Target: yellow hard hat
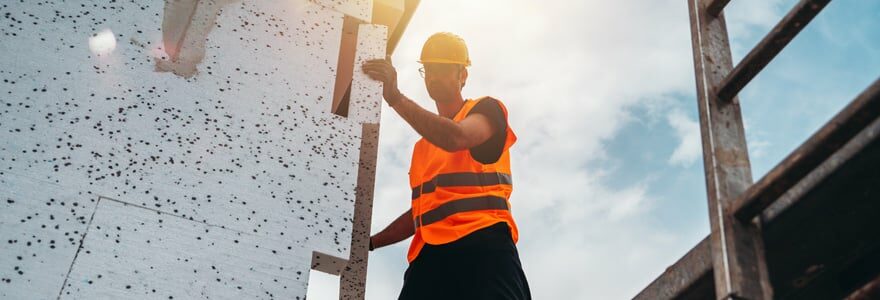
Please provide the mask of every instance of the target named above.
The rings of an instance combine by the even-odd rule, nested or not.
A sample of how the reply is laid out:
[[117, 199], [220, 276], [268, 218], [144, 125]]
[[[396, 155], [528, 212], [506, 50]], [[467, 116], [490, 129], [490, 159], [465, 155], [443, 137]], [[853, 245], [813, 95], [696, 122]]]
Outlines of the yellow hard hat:
[[457, 35], [447, 32], [440, 32], [434, 34], [428, 38], [423, 47], [420, 58], [418, 62], [423, 64], [428, 63], [441, 63], [458, 64], [466, 66], [471, 66], [468, 54], [467, 48], [463, 39]]

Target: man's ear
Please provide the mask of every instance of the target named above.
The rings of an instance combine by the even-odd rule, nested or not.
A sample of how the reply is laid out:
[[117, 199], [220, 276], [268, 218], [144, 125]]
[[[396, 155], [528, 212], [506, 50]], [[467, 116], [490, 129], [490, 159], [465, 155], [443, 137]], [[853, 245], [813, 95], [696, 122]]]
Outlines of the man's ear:
[[462, 70], [460, 73], [461, 89], [462, 87], [462, 90], [465, 85], [468, 77], [468, 73], [467, 68], [462, 66], [461, 68]]

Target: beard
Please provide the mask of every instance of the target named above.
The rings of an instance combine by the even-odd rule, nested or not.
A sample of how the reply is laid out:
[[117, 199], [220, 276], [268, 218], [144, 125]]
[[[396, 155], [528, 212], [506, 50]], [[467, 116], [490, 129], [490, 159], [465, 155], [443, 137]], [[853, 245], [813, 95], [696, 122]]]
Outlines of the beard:
[[429, 84], [427, 88], [428, 93], [430, 97], [436, 101], [442, 102], [451, 100], [456, 98], [456, 94], [460, 93], [460, 89], [455, 86], [456, 85], [435, 83], [436, 84]]

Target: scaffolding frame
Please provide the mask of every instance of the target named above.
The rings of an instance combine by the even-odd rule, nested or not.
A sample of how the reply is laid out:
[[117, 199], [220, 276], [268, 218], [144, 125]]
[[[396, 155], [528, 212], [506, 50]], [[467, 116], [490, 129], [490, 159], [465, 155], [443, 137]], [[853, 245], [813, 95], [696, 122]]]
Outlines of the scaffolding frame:
[[[711, 231], [709, 236], [698, 244], [634, 298], [637, 299], [768, 299], [789, 297], [794, 289], [785, 286], [786, 295], [774, 295], [774, 286], [780, 286], [781, 279], [771, 280], [766, 253], [763, 227], [829, 183], [829, 179], [840, 174], [877, 174], [873, 173], [842, 173], [857, 157], [859, 162], [866, 161], [875, 168], [880, 168], [873, 150], [880, 141], [880, 80], [876, 80], [852, 102], [756, 183], [753, 183], [738, 94], [831, 0], [800, 0], [788, 13], [737, 65], [733, 66], [723, 9], [731, 0], [688, 0], [706, 184]], [[875, 273], [867, 283], [857, 280], [858, 285], [847, 290], [851, 299], [880, 293], [880, 278]], [[855, 252], [862, 257], [871, 257], [876, 252], [872, 242], [866, 242], [868, 250]], [[802, 282], [804, 288], [816, 282], [817, 275]]]

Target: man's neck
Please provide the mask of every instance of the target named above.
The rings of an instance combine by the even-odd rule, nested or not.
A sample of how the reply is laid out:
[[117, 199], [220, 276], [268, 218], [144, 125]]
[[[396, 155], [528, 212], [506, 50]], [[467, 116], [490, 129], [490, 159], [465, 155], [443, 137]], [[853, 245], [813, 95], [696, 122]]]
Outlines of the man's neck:
[[435, 102], [439, 115], [451, 119], [453, 119], [460, 110], [464, 103], [464, 100], [459, 93], [456, 98], [445, 100], [435, 100]]

